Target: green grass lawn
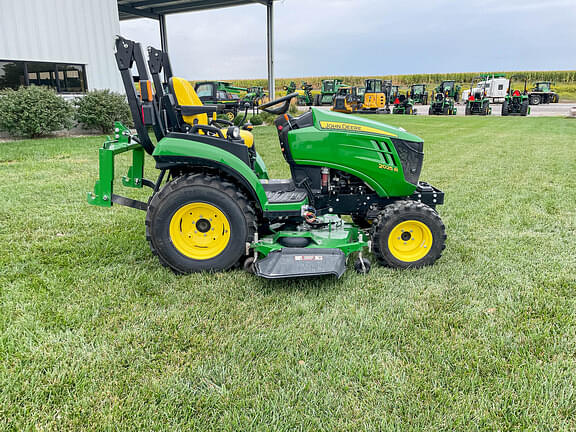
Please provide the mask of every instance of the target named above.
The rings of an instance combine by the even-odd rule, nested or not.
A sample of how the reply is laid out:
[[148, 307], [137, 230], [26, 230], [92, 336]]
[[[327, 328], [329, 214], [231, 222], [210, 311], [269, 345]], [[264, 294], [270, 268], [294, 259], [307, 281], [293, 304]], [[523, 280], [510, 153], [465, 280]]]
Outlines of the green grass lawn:
[[[163, 268], [151, 254], [144, 236], [144, 213], [119, 206], [109, 209], [91, 207], [84, 200], [97, 175], [97, 151], [103, 137], [46, 139], [0, 143], [0, 430], [295, 430], [309, 431], [444, 430], [575, 430], [576, 420], [576, 121], [559, 118], [449, 118], [388, 116], [380, 118], [424, 137], [426, 155], [422, 178], [446, 191], [446, 204], [439, 209], [449, 234], [444, 255], [432, 268], [398, 271], [375, 266], [367, 277], [349, 271], [339, 280], [329, 279], [270, 282], [239, 271], [178, 276]], [[274, 176], [288, 175], [272, 127], [256, 129], [257, 145]]]

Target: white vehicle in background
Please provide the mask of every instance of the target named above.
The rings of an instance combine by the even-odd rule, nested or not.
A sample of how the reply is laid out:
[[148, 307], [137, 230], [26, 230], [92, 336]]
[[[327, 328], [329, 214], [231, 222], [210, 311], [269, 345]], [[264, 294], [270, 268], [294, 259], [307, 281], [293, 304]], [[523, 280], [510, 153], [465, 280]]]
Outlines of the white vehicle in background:
[[[485, 90], [487, 99], [488, 97], [491, 103], [500, 103], [504, 102], [508, 89], [510, 83], [504, 74], [490, 74], [488, 75], [482, 75], [483, 79], [482, 81], [478, 82], [474, 89], [473, 93], [479, 91]], [[465, 102], [470, 97], [470, 90], [468, 89], [462, 92], [462, 101]]]

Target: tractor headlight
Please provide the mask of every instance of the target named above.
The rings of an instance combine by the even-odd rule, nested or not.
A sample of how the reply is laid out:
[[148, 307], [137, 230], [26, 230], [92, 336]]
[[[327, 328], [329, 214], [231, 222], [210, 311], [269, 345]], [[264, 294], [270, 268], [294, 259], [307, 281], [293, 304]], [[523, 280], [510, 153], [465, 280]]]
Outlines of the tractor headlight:
[[238, 140], [242, 137], [241, 136], [239, 127], [235, 126], [232, 126], [228, 128], [227, 135], [228, 137], [234, 139], [234, 140]]

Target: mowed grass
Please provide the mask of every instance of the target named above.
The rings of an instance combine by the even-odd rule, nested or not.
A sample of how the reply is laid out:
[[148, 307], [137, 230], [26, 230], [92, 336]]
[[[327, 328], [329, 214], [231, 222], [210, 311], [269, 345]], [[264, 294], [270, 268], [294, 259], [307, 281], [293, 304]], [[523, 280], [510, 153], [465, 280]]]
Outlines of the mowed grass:
[[[451, 118], [380, 116], [379, 120], [402, 127], [426, 139], [423, 178], [446, 191], [446, 204], [439, 209], [449, 234], [444, 255], [432, 268], [398, 271], [375, 266], [367, 277], [348, 271], [341, 280], [327, 279], [270, 282], [239, 271], [176, 277], [151, 255], [144, 234], [144, 213], [119, 206], [109, 209], [90, 207], [84, 200], [97, 175], [97, 151], [103, 137], [49, 139], [0, 143], [0, 430], [298, 430], [307, 431], [448, 430], [574, 430], [576, 426], [576, 121], [559, 118]], [[273, 128], [256, 128], [257, 145], [274, 176], [288, 175]], [[139, 198], [145, 192], [121, 190]], [[124, 161], [117, 168], [122, 175], [127, 165]], [[150, 178], [156, 174], [152, 166], [147, 168]]]

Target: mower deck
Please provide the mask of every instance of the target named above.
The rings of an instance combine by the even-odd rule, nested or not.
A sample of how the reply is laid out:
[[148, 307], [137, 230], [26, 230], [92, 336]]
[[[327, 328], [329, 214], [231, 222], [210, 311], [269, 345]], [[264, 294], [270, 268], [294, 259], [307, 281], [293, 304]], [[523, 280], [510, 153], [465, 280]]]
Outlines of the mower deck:
[[254, 265], [254, 273], [259, 276], [268, 279], [298, 278], [305, 277], [314, 277], [332, 275], [340, 278], [346, 269], [346, 256], [341, 250], [330, 248], [285, 248], [271, 252], [266, 258], [258, 261]]
[[[333, 274], [340, 277], [345, 269], [346, 256], [354, 252], [360, 252], [369, 245], [367, 237], [356, 225], [345, 222], [336, 215], [326, 215], [318, 218], [313, 224], [301, 224], [288, 229], [284, 228], [262, 238], [251, 246], [256, 255], [256, 262], [254, 268], [255, 273], [266, 278], [283, 278], [304, 277]], [[258, 259], [261, 255], [265, 258]]]

